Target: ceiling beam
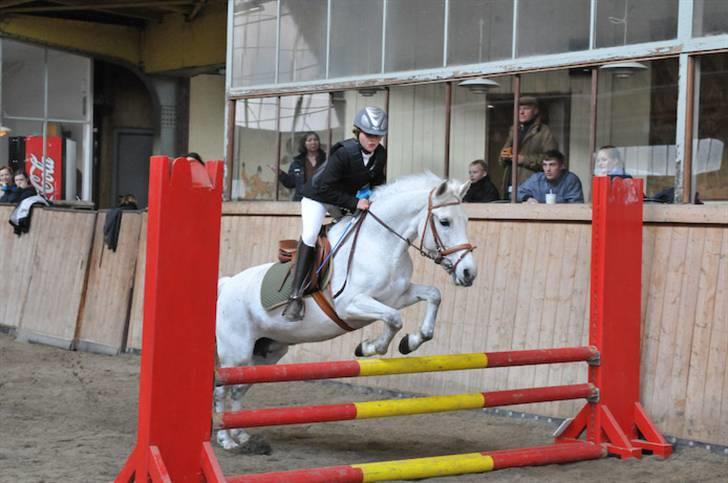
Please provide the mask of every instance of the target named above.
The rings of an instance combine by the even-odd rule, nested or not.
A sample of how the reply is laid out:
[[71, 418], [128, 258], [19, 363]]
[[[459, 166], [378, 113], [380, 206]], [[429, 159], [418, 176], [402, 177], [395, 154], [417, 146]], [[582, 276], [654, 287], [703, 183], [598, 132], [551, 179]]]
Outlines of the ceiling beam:
[[113, 10], [132, 8], [164, 8], [177, 5], [188, 6], [192, 5], [191, 0], [167, 0], [165, 1], [143, 1], [117, 2], [105, 1], [80, 3], [76, 5], [65, 5], [57, 6], [52, 5], [19, 7], [9, 7], [0, 11], [4, 13], [29, 13], [74, 11], [91, 10], [97, 11], [114, 9]]
[[[121, 17], [125, 17], [135, 19], [151, 22], [158, 22], [163, 17], [159, 14], [149, 13], [143, 13], [106, 9], [100, 9], [98, 10], [93, 10], [100, 12]], [[85, 6], [88, 5], [82, 1], [76, 0], [52, 0], [53, 3], [68, 6], [74, 6], [78, 7]]]
[[196, 16], [200, 13], [206, 4], [208, 0], [198, 0], [187, 17], [186, 16], [187, 21], [193, 21]]

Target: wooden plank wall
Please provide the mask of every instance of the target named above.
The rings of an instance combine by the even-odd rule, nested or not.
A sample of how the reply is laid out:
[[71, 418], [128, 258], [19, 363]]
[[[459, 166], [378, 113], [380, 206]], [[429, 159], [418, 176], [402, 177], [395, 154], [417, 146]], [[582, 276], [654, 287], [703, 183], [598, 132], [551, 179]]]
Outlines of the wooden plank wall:
[[[86, 281], [86, 271], [96, 216], [95, 212], [43, 209], [34, 209], [28, 241], [32, 243], [32, 252], [27, 281], [28, 287], [25, 295], [20, 319], [17, 329], [18, 338], [69, 348], [73, 346], [77, 319]], [[23, 235], [19, 238], [21, 243], [27, 235]]]
[[117, 248], [114, 252], [105, 246], [103, 229], [108, 212], [99, 212], [97, 216], [90, 259], [87, 288], [79, 317], [76, 345], [78, 349], [113, 354], [123, 351], [134, 281], [135, 268], [139, 249], [139, 239], [142, 221], [142, 212], [124, 211], [122, 216]]
[[[673, 208], [646, 211], [648, 219], [644, 233], [643, 289], [642, 400], [653, 419], [667, 434], [721, 444], [728, 444], [728, 223], [724, 217], [711, 221], [706, 208]], [[541, 207], [534, 208], [529, 219], [516, 217], [509, 207], [499, 207], [498, 215], [474, 217], [469, 226], [470, 240], [477, 245], [479, 276], [472, 288], [455, 287], [441, 268], [420, 257], [415, 258], [415, 281], [436, 285], [444, 292], [435, 339], [421, 348], [416, 355], [570, 346], [587, 343], [590, 246], [588, 207], [556, 216], [539, 215]], [[100, 251], [99, 231], [103, 219], [94, 213], [46, 209], [37, 211], [30, 233], [17, 238], [9, 228], [0, 232], [0, 267], [5, 275], [0, 281], [4, 301], [0, 309], [0, 324], [38, 338], [70, 345], [76, 338], [110, 347], [122, 347], [124, 301], [133, 284], [127, 343], [129, 349], [140, 348], [145, 256], [146, 215], [125, 216], [120, 252]], [[584, 365], [565, 365], [410, 375], [361, 379], [356, 383], [395, 390], [442, 394], [572, 383], [586, 380]], [[297, 213], [252, 203], [241, 211], [229, 210], [222, 220], [220, 274], [230, 276], [249, 266], [274, 260], [278, 238], [296, 238], [300, 227]], [[351, 359], [357, 343], [381, 331], [380, 323], [331, 341], [293, 347], [283, 362]], [[563, 402], [516, 408], [524, 411], [557, 416], [572, 416], [580, 403]], [[424, 306], [405, 310], [405, 332], [412, 331], [424, 315]], [[682, 219], [671, 218], [669, 209], [686, 211]], [[0, 216], [8, 216], [10, 207], [1, 206]], [[395, 341], [389, 355], [397, 356]]]

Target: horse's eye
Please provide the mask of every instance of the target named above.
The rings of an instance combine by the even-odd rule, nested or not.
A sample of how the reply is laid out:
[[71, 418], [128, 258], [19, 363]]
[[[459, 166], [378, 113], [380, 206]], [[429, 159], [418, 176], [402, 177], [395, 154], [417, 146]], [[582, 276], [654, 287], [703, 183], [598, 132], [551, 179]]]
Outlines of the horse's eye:
[[450, 220], [446, 219], [441, 219], [440, 222], [441, 226], [445, 227], [449, 227], [450, 225]]

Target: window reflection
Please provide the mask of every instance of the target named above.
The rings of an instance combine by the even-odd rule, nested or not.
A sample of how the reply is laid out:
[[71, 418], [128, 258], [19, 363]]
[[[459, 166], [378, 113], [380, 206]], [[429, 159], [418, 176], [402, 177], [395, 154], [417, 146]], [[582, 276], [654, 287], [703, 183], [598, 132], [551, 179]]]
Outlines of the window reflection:
[[678, 66], [677, 58], [642, 63], [646, 68], [628, 71], [600, 68], [597, 115], [597, 146], [612, 145], [619, 150], [628, 174], [645, 180], [646, 195], [650, 198], [665, 196], [674, 185], [676, 153], [675, 143], [676, 135], [677, 91]]
[[255, 1], [236, 1], [234, 7], [233, 30], [232, 85], [236, 87], [243, 86], [268, 84], [275, 82], [276, 37], [277, 29], [276, 25], [277, 1]]
[[692, 167], [695, 189], [701, 200], [728, 200], [728, 141], [728, 115], [724, 107], [728, 104], [728, 93], [725, 88], [728, 83], [728, 54], [719, 54], [699, 57], [699, 67], [697, 117], [697, 135], [693, 145]]
[[267, 98], [265, 99], [249, 99], [236, 102], [235, 153], [235, 162], [233, 168], [232, 199], [238, 199], [272, 200], [275, 196], [275, 166], [278, 155], [278, 98]]
[[703, 36], [723, 34], [728, 33], [728, 3], [724, 0], [695, 0], [693, 7], [693, 36]]
[[389, 0], [387, 4], [386, 29], [385, 72], [439, 67], [443, 65], [444, 8], [444, 0]]
[[320, 79], [324, 78], [326, 62], [326, 36], [327, 0], [309, 0], [305, 2], [298, 0], [282, 0], [280, 25], [281, 31], [280, 37], [279, 82], [293, 82]]
[[589, 32], [590, 0], [520, 0], [518, 4], [517, 47], [517, 56], [523, 56], [584, 50], [589, 47]]
[[494, 60], [510, 58], [512, 53], [513, 17], [513, 2], [509, 0], [453, 0], [449, 4], [448, 52], [447, 65], [455, 65], [486, 62]]
[[621, 46], [636, 43], [672, 39], [677, 37], [678, 0], [652, 0], [648, 2], [640, 0], [598, 0], [597, 5], [596, 34], [596, 47], [604, 47]]
[[348, 0], [331, 0], [331, 7], [330, 60], [329, 77], [340, 77], [376, 73], [381, 72], [382, 62], [381, 56], [382, 46], [383, 11], [383, 0], [352, 1]]

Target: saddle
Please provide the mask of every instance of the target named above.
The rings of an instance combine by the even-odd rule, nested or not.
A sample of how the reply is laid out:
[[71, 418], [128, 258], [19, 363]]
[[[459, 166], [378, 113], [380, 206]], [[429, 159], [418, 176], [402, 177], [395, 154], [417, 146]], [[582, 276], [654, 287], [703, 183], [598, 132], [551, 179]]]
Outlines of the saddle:
[[[266, 310], [272, 310], [286, 304], [292, 289], [292, 276], [291, 272], [295, 261], [298, 242], [294, 240], [279, 240], [278, 245], [278, 262], [269, 268], [264, 277], [261, 287], [261, 303]], [[316, 245], [315, 259], [304, 296], [311, 296], [328, 317], [340, 327], [347, 331], [354, 330], [338, 317], [331, 302], [330, 276], [332, 272], [331, 246], [327, 234], [327, 226], [324, 226], [319, 234]]]

